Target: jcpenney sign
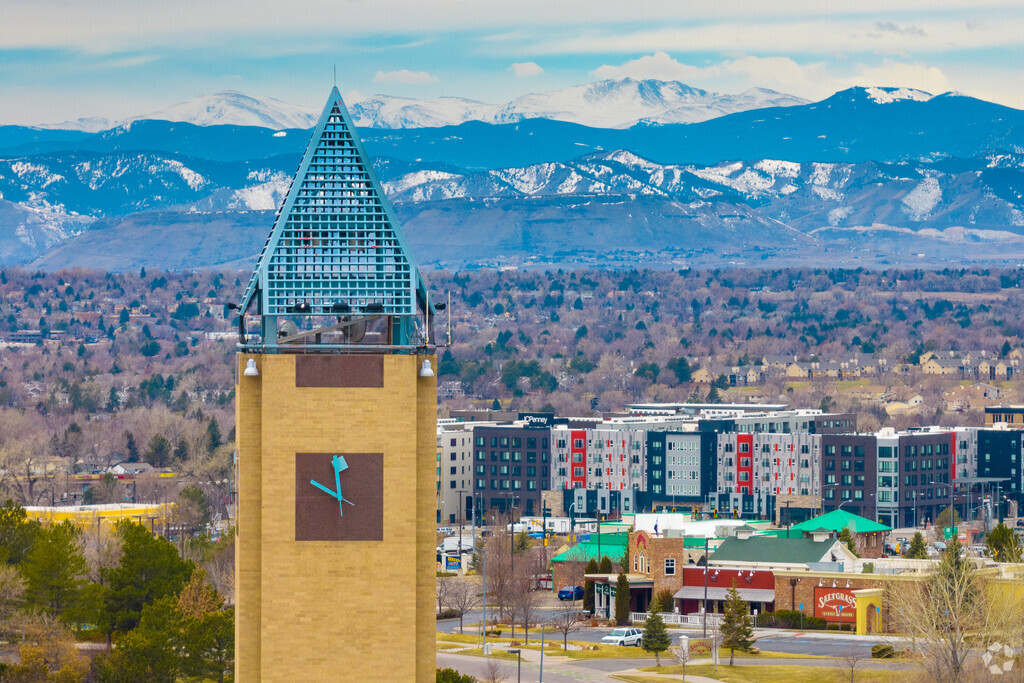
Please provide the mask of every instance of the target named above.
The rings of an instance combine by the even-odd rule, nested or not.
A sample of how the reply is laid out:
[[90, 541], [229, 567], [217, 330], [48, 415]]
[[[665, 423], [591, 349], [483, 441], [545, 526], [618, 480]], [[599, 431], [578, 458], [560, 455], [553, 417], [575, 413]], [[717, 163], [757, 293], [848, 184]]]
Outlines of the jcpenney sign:
[[816, 587], [814, 593], [814, 615], [830, 621], [853, 621], [856, 617], [856, 598], [852, 590], [827, 587]]
[[554, 413], [519, 413], [519, 420], [524, 422], [526, 427], [539, 428], [549, 427], [553, 424], [554, 418]]

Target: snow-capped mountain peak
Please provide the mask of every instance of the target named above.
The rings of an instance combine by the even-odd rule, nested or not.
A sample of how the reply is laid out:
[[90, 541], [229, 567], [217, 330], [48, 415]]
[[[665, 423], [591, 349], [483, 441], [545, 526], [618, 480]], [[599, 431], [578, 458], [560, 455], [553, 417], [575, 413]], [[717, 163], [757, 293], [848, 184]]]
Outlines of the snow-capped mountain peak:
[[864, 90], [870, 99], [879, 104], [888, 104], [896, 101], [907, 100], [924, 102], [931, 100], [933, 96], [929, 93], [911, 88], [903, 87], [869, 87]]
[[807, 100], [761, 88], [753, 88], [736, 95], [708, 92], [677, 81], [643, 80], [626, 78], [605, 80], [555, 91], [525, 94], [504, 104], [490, 104], [473, 100], [449, 97], [423, 100], [377, 95], [349, 106], [357, 125], [376, 128], [406, 128], [454, 125], [470, 121], [501, 124], [536, 118], [564, 121], [600, 128], [627, 128], [638, 123], [693, 123], [736, 112], [765, 107], [805, 104]]
[[121, 124], [135, 120], [161, 120], [186, 122], [201, 126], [222, 125], [257, 126], [279, 130], [289, 128], [311, 128], [320, 116], [318, 110], [291, 104], [272, 98], [251, 96], [233, 91], [222, 91], [188, 100], [158, 111], [128, 118]]

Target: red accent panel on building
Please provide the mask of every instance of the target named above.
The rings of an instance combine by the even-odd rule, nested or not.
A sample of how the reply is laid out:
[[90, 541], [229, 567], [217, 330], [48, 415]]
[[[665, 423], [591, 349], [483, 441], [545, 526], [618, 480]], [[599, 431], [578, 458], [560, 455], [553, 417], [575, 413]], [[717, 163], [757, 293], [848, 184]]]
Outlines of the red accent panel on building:
[[[751, 494], [753, 481], [753, 434], [737, 434], [737, 442], [736, 449], [737, 453], [736, 462], [736, 479], [737, 483], [736, 492]], [[748, 464], [746, 467], [740, 466], [745, 457]], [[746, 472], [746, 481], [742, 481], [741, 474]], [[746, 445], [746, 452], [742, 452], [742, 445]]]
[[[583, 430], [574, 430], [570, 431], [569, 450], [570, 479], [569, 488], [586, 488], [587, 484], [587, 463], [586, 432]], [[577, 467], [582, 472], [582, 476], [577, 476]], [[582, 443], [581, 447], [575, 446], [578, 440]], [[579, 486], [575, 486], [578, 482]]]

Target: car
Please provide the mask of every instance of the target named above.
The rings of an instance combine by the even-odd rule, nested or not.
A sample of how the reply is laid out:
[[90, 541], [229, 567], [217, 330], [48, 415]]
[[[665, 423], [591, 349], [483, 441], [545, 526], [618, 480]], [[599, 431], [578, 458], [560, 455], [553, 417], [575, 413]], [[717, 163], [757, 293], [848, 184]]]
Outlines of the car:
[[454, 533], [454, 532], [453, 528], [449, 527], [440, 527], [437, 529], [437, 533], [441, 534], [445, 534], [449, 535]]
[[565, 586], [558, 591], [558, 597], [560, 601], [569, 600], [578, 600], [583, 598], [584, 594], [584, 587], [577, 585], [575, 586]]
[[628, 627], [626, 628], [617, 628], [613, 630], [607, 635], [602, 638], [602, 642], [612, 644], [624, 646], [640, 646], [643, 633], [641, 629]]

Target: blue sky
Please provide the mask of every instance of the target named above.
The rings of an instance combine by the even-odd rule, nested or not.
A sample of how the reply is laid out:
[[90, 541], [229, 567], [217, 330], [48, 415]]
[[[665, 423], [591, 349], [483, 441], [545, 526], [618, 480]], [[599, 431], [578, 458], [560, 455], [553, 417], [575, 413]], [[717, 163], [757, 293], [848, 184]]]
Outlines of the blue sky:
[[852, 85], [903, 85], [936, 92], [952, 90], [1024, 109], [1024, 2], [985, 0], [975, 3], [933, 1], [869, 0], [842, 4], [842, 11], [824, 11], [822, 1], [660, 0], [610, 3], [599, 0], [315, 0], [225, 2], [211, 0], [3, 0], [0, 15], [0, 124], [54, 122], [86, 116], [120, 118], [156, 110], [193, 97], [221, 90], [237, 90], [319, 109], [331, 83], [335, 63], [340, 87], [349, 100], [378, 93], [416, 97], [458, 96], [500, 103], [524, 94], [626, 76], [678, 80], [710, 90], [733, 93], [759, 85], [815, 100]]

